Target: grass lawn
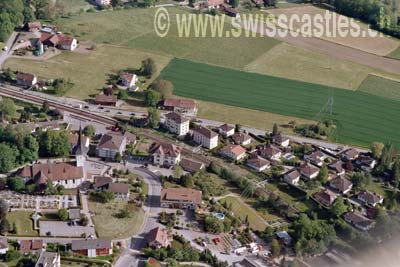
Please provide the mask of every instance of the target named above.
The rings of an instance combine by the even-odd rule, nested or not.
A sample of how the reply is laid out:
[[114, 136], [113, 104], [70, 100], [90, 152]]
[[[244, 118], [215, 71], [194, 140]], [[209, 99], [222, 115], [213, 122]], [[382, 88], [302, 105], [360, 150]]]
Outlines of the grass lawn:
[[395, 59], [399, 59], [400, 61], [400, 47], [398, 48], [388, 55], [388, 57], [394, 58]]
[[235, 106], [307, 119], [314, 119], [327, 102], [332, 93], [334, 97], [333, 114], [331, 118], [337, 122], [337, 132], [335, 141], [368, 147], [372, 141], [392, 141], [395, 145], [400, 145], [400, 137], [398, 133], [400, 129], [400, 106], [398, 101], [377, 96], [358, 91], [353, 91], [319, 85], [252, 73], [248, 73], [179, 59], [175, 59], [161, 72], [161, 77], [172, 81], [175, 85], [174, 94], [185, 97], [228, 105]]
[[17, 228], [17, 235], [20, 236], [31, 236], [33, 237], [38, 236], [38, 232], [33, 229], [33, 221], [30, 216], [34, 213], [30, 211], [14, 211], [16, 212], [12, 212], [8, 213], [7, 218], [12, 228], [15, 222], [15, 224]]
[[[243, 201], [238, 199], [238, 197], [234, 197], [230, 196], [220, 200], [221, 203], [227, 202], [228, 204], [232, 204], [232, 210], [236, 216], [240, 216], [241, 220], [245, 220], [246, 216], [248, 216], [249, 223], [251, 228], [262, 231], [265, 230], [266, 226], [268, 225], [264, 218], [260, 216], [260, 214], [250, 206]], [[270, 220], [271, 221], [276, 220], [278, 217], [271, 215]]]
[[304, 198], [300, 196], [294, 191], [292, 191], [289, 185], [283, 185], [271, 183], [267, 183], [267, 189], [272, 192], [278, 195], [283, 200], [289, 204], [292, 205], [302, 212], [305, 212], [314, 208], [313, 202], [305, 200]]
[[[89, 210], [95, 214], [92, 218], [95, 225], [96, 232], [99, 237], [104, 237], [116, 239], [119, 238], [125, 238], [136, 234], [139, 230], [143, 222], [144, 217], [144, 213], [143, 209], [137, 207], [132, 204], [128, 204], [127, 201], [119, 201], [115, 200], [106, 204], [89, 201]], [[130, 212], [131, 216], [128, 218], [118, 218], [115, 216], [119, 211], [127, 208]]]
[[369, 75], [362, 83], [358, 89], [359, 90], [367, 93], [392, 99], [396, 100], [400, 100], [400, 79], [397, 81], [388, 79], [374, 75]]
[[0, 42], [0, 50], [3, 49], [3, 48], [5, 44], [2, 42]]
[[76, 53], [66, 52], [45, 62], [19, 59], [13, 58], [6, 61], [5, 66], [15, 70], [30, 72], [34, 73], [40, 77], [47, 78], [58, 78], [63, 77], [71, 80], [74, 85], [66, 94], [68, 96], [86, 100], [90, 95], [98, 93], [104, 87], [106, 82], [111, 74], [115, 74], [120, 70], [128, 68], [132, 68], [139, 69], [141, 65], [141, 61], [151, 56], [155, 61], [159, 70], [160, 70], [170, 61], [170, 57], [155, 55], [145, 52], [139, 50], [123, 48], [111, 46], [100, 46], [91, 53], [86, 55]]

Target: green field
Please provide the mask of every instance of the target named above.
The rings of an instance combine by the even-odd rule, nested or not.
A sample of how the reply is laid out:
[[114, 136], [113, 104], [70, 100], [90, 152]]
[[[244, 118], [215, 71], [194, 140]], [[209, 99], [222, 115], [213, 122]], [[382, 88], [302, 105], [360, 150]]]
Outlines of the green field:
[[358, 90], [371, 94], [388, 98], [396, 100], [400, 100], [400, 80], [398, 81], [387, 79], [377, 76], [373, 75], [369, 75], [361, 84]]
[[38, 231], [33, 230], [33, 221], [31, 217], [33, 213], [29, 211], [15, 211], [13, 212], [9, 212], [7, 216], [7, 218], [11, 226], [16, 225], [17, 229], [17, 234], [15, 235], [22, 236], [30, 236], [34, 237], [38, 236]]
[[161, 73], [161, 77], [172, 81], [175, 86], [174, 94], [201, 100], [236, 106], [308, 119], [313, 119], [326, 103], [331, 93], [334, 93], [333, 119], [337, 120], [338, 130], [338, 137], [336, 141], [358, 145], [367, 146], [374, 141], [391, 141], [400, 146], [400, 119], [398, 115], [400, 111], [400, 102], [357, 91], [356, 92], [275, 77], [249, 73], [223, 68], [178, 59], [174, 59]]
[[394, 51], [387, 56], [395, 59], [399, 59], [400, 61], [400, 47], [398, 48]]

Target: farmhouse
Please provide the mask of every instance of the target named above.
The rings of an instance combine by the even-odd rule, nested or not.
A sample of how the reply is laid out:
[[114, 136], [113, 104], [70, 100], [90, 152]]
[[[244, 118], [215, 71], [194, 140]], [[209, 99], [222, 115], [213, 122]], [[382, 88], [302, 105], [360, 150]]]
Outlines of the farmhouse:
[[197, 126], [193, 131], [193, 139], [196, 143], [201, 145], [206, 148], [211, 149], [215, 148], [218, 144], [218, 134], [209, 129], [202, 126]]
[[182, 99], [166, 99], [161, 101], [159, 106], [163, 109], [176, 112], [181, 113], [188, 116], [195, 116], [197, 113], [197, 105], [196, 101], [192, 100]]
[[123, 134], [119, 132], [107, 132], [109, 133], [103, 135], [97, 147], [97, 148], [96, 152], [98, 156], [103, 158], [114, 159], [118, 152], [121, 156], [122, 155], [126, 148], [127, 144], [131, 143], [135, 144], [136, 142], [136, 137], [132, 134], [126, 132]]
[[326, 155], [319, 150], [317, 150], [305, 155], [304, 156], [304, 160], [314, 164], [318, 166], [322, 166], [326, 157]]
[[314, 197], [317, 201], [326, 206], [331, 206], [337, 197], [335, 193], [334, 193], [328, 189], [323, 189], [323, 190], [314, 194]]
[[60, 254], [59, 254], [56, 252], [52, 252], [42, 251], [36, 264], [35, 267], [61, 267], [61, 261]]
[[220, 150], [221, 155], [222, 155], [232, 160], [239, 160], [243, 159], [246, 155], [246, 149], [240, 145], [227, 145]]
[[29, 22], [25, 24], [25, 30], [26, 30], [30, 32], [36, 32], [40, 30], [42, 26], [40, 22], [38, 21], [34, 21], [36, 22]]
[[166, 208], [173, 208], [194, 209], [202, 204], [202, 192], [197, 190], [186, 188], [165, 188], [161, 190], [161, 207]]
[[351, 224], [357, 228], [358, 229], [363, 231], [367, 231], [374, 227], [374, 222], [358, 213], [353, 211], [346, 213], [344, 216], [345, 221]]
[[357, 198], [364, 203], [374, 207], [379, 204], [382, 204], [384, 199], [383, 196], [380, 195], [376, 193], [370, 192], [366, 190], [364, 190], [357, 195]]
[[138, 80], [136, 74], [131, 73], [127, 72], [123, 72], [120, 77], [120, 85], [125, 88], [129, 91], [133, 92], [138, 90], [138, 86], [137, 88], [136, 83]]
[[96, 239], [73, 240], [72, 239], [72, 244], [71, 248], [74, 253], [80, 254], [87, 257], [92, 258], [99, 256], [111, 255], [112, 253], [112, 243], [110, 239], [104, 238], [100, 238]]
[[363, 170], [363, 171], [370, 172], [375, 168], [376, 164], [376, 160], [369, 156], [366, 156], [362, 155], [358, 157], [355, 162], [357, 166]]
[[160, 249], [160, 248], [169, 246], [171, 244], [172, 238], [169, 236], [168, 231], [167, 229], [159, 227], [156, 227], [150, 231], [147, 237], [148, 245], [153, 248]]
[[274, 160], [280, 160], [282, 153], [280, 149], [272, 145], [268, 145], [266, 146], [261, 148], [260, 151], [260, 155], [265, 158], [267, 159]]
[[99, 105], [110, 106], [116, 106], [117, 104], [117, 96], [113, 95], [112, 95], [98, 94], [95, 99], [95, 103]]
[[43, 240], [39, 239], [35, 240], [22, 240], [18, 241], [18, 243], [19, 251], [24, 254], [27, 254], [32, 252], [36, 252], [42, 249], [43, 249]]
[[37, 84], [37, 78], [34, 74], [18, 72], [16, 75], [17, 83], [17, 84], [26, 88], [29, 88]]
[[184, 159], [181, 159], [180, 163], [179, 163], [183, 170], [187, 171], [188, 172], [193, 174], [200, 170], [204, 169], [205, 165], [203, 163], [187, 159], [183, 158]]
[[346, 150], [341, 153], [341, 156], [344, 161], [349, 161], [353, 160], [357, 158], [359, 154], [357, 150], [353, 148], [350, 148]]
[[95, 0], [96, 5], [102, 7], [106, 6], [110, 6], [112, 4], [112, 0]]
[[52, 182], [54, 186], [61, 185], [68, 189], [77, 188], [81, 183], [85, 181], [86, 175], [82, 166], [77, 166], [72, 163], [61, 162], [59, 163], [39, 163], [25, 166], [18, 171], [17, 175], [23, 178], [26, 183], [32, 182], [44, 189], [48, 181]]
[[179, 148], [173, 144], [169, 143], [155, 143], [151, 146], [150, 151], [150, 153], [152, 157], [152, 160], [155, 165], [168, 166], [173, 166], [179, 163], [181, 159], [181, 152], [180, 148]]
[[59, 39], [58, 48], [64, 50], [70, 51], [74, 51], [77, 47], [77, 40], [74, 38], [62, 35], [63, 36], [59, 36]]
[[336, 175], [341, 176], [345, 174], [345, 169], [343, 167], [343, 162], [339, 160], [335, 162], [330, 164], [329, 166], [328, 164], [328, 168], [336, 173]]
[[222, 125], [218, 127], [218, 131], [222, 136], [227, 137], [232, 136], [234, 133], [235, 127], [229, 125], [225, 123], [225, 124]]
[[260, 172], [270, 168], [271, 164], [269, 161], [257, 155], [254, 155], [253, 157], [248, 160], [247, 161], [247, 166], [251, 168]]
[[288, 147], [290, 142], [290, 139], [285, 135], [281, 133], [278, 133], [278, 134], [272, 137], [272, 141], [276, 144], [283, 147]]
[[319, 169], [318, 168], [313, 166], [314, 165], [307, 164], [305, 164], [300, 167], [300, 172], [303, 177], [307, 179], [313, 179], [317, 177], [319, 173]]
[[252, 140], [251, 137], [247, 134], [239, 132], [237, 132], [233, 134], [232, 138], [235, 143], [239, 145], [243, 145], [245, 146], [250, 144]]
[[350, 181], [343, 177], [339, 176], [338, 176], [330, 181], [330, 186], [336, 190], [344, 194], [348, 193], [352, 188], [353, 184]]
[[300, 180], [301, 175], [299, 171], [295, 168], [291, 170], [284, 174], [284, 180], [286, 183], [294, 185], [298, 185], [298, 184]]
[[8, 249], [8, 242], [6, 237], [0, 236], [0, 255], [3, 255], [7, 253]]
[[175, 112], [172, 112], [165, 115], [165, 127], [172, 133], [176, 134], [180, 136], [186, 135], [189, 131], [189, 119]]

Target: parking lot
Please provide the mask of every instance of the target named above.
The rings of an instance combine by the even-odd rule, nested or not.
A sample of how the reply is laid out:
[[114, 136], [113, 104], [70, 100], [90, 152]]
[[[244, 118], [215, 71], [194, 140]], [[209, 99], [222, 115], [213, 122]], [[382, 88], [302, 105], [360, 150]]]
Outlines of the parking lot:
[[40, 230], [40, 236], [66, 237], [83, 237], [84, 234], [87, 238], [90, 234], [91, 235], [95, 236], [95, 231], [94, 227], [86, 226], [74, 225], [70, 225], [66, 222], [52, 221], [41, 221], [39, 222]]

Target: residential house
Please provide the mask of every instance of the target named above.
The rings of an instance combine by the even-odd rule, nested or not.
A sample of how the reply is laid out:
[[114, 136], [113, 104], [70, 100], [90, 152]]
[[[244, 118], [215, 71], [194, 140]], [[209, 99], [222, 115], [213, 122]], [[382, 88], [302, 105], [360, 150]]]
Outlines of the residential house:
[[96, 5], [101, 7], [110, 6], [111, 6], [112, 2], [112, 0], [95, 0]]
[[227, 124], [226, 123], [218, 127], [218, 131], [222, 136], [227, 137], [232, 136], [235, 132], [235, 127]]
[[152, 157], [152, 160], [155, 165], [166, 166], [173, 166], [179, 163], [181, 159], [181, 150], [176, 145], [169, 143], [154, 143], [151, 147], [149, 152]]
[[271, 163], [268, 160], [261, 157], [257, 155], [255, 155], [250, 158], [250, 159], [247, 160], [246, 165], [251, 168], [258, 171], [259, 172], [261, 172], [271, 167]]
[[259, 152], [260, 152], [260, 155], [265, 158], [271, 160], [276, 160], [276, 161], [280, 160], [280, 159], [282, 155], [282, 151], [278, 148], [273, 145], [268, 145], [263, 147], [262, 147]]
[[42, 251], [35, 266], [36, 267], [61, 267], [61, 261], [60, 254], [59, 254], [56, 252], [52, 252]]
[[221, 6], [223, 10], [224, 10], [226, 15], [236, 18], [240, 18], [240, 14], [238, 9], [232, 7], [227, 4], [222, 4]]
[[202, 192], [200, 191], [188, 188], [163, 188], [161, 191], [161, 207], [166, 208], [175, 208], [194, 209], [202, 204]]
[[294, 185], [298, 185], [298, 184], [300, 180], [301, 175], [299, 171], [295, 168], [292, 169], [286, 173], [285, 173], [283, 177], [284, 177], [284, 182]]
[[114, 183], [112, 178], [111, 177], [99, 176], [95, 176], [94, 179], [93, 189], [97, 190], [98, 191], [108, 190], [114, 193], [116, 199], [118, 199], [129, 200], [130, 194], [130, 188], [129, 184], [123, 183]]
[[59, 35], [59, 40], [58, 45], [57, 47], [62, 50], [73, 51], [76, 49], [78, 44], [76, 39], [68, 36], [63, 35]]
[[218, 134], [211, 130], [207, 128], [202, 126], [197, 126], [193, 131], [193, 139], [195, 143], [199, 144], [204, 147], [210, 149], [212, 149], [218, 146]]
[[337, 161], [336, 161], [328, 165], [328, 167], [331, 171], [335, 172], [336, 175], [341, 176], [345, 174], [345, 169], [343, 167], [343, 162], [339, 160]]
[[275, 234], [278, 239], [282, 241], [285, 246], [290, 246], [293, 242], [293, 238], [286, 232], [288, 231], [280, 231]]
[[165, 115], [165, 126], [168, 130], [170, 132], [175, 134], [179, 136], [183, 136], [187, 134], [189, 131], [189, 119], [175, 112], [172, 112]]
[[41, 23], [42, 22], [36, 21], [34, 22], [29, 22], [25, 24], [25, 30], [29, 31], [30, 32], [36, 32], [40, 30], [42, 26]]
[[345, 178], [341, 176], [337, 176], [337, 177], [333, 179], [329, 182], [331, 187], [343, 194], [347, 194], [351, 190], [353, 185], [350, 181]]
[[353, 211], [346, 213], [344, 216], [345, 221], [351, 224], [358, 229], [363, 231], [367, 231], [374, 227], [374, 222], [358, 213]]
[[72, 240], [72, 243], [71, 248], [73, 252], [90, 258], [94, 258], [94, 257], [110, 255], [113, 253], [112, 247], [112, 243], [111, 239], [105, 238], [98, 238], [96, 239], [95, 239]]
[[306, 163], [307, 164], [303, 164], [300, 168], [300, 172], [303, 177], [307, 179], [313, 179], [317, 177], [319, 173], [319, 168], [316, 167], [310, 164]]
[[120, 77], [120, 85], [125, 88], [129, 90], [128, 91], [134, 92], [138, 90], [138, 88], [136, 85], [136, 84], [138, 81], [136, 74], [131, 73], [127, 72], [123, 72]]
[[243, 159], [246, 155], [246, 149], [240, 145], [227, 145], [220, 150], [220, 154], [232, 160], [239, 160]]
[[184, 159], [181, 159], [180, 163], [179, 163], [183, 170], [184, 170], [192, 174], [197, 173], [195, 172], [200, 171], [205, 168], [205, 165], [203, 163], [192, 160], [187, 159], [183, 158]]
[[336, 199], [337, 197], [335, 193], [328, 189], [323, 189], [323, 190], [314, 194], [314, 197], [317, 201], [325, 206], [331, 206]]
[[34, 74], [18, 72], [16, 75], [17, 83], [19, 85], [24, 87], [25, 88], [29, 88], [37, 84], [38, 81], [36, 76]]
[[358, 157], [359, 153], [356, 149], [352, 148], [348, 148], [350, 149], [347, 149], [340, 154], [342, 159], [345, 161], [349, 161], [354, 160]]
[[17, 175], [23, 178], [26, 183], [34, 183], [40, 188], [44, 189], [50, 180], [54, 186], [61, 185], [68, 189], [72, 189], [76, 188], [85, 181], [86, 175], [82, 166], [77, 166], [78, 163], [64, 162], [59, 162], [55, 163], [38, 163], [26, 166], [17, 171]]
[[356, 161], [355, 162], [357, 166], [363, 170], [363, 171], [367, 172], [371, 172], [375, 167], [377, 162], [376, 161], [376, 160], [369, 156], [361, 155], [356, 159]]
[[317, 150], [305, 155], [304, 156], [304, 160], [314, 164], [318, 166], [322, 166], [326, 157], [326, 156], [322, 151], [318, 150]]
[[43, 240], [39, 239], [34, 239], [36, 240], [22, 240], [18, 241], [18, 243], [19, 251], [24, 254], [28, 254], [32, 252], [36, 252], [42, 250], [43, 248]]
[[173, 111], [189, 116], [195, 116], [197, 113], [197, 105], [196, 101], [192, 100], [184, 99], [165, 99], [160, 102], [159, 107], [165, 110]]
[[43, 132], [45, 132], [48, 130], [52, 130], [59, 131], [61, 128], [60, 121], [56, 121], [54, 120], [52, 121], [34, 122], [24, 123], [18, 124], [16, 125], [21, 125], [25, 127], [32, 133], [34, 133], [38, 131], [39, 130]]
[[171, 239], [167, 229], [166, 228], [156, 227], [150, 231], [147, 237], [147, 239], [149, 247], [156, 248], [154, 249], [159, 249], [163, 247], [168, 247], [171, 243], [172, 240]]
[[367, 204], [374, 207], [379, 204], [382, 204], [384, 199], [382, 195], [372, 192], [367, 191], [369, 190], [363, 190], [365, 191], [361, 191], [357, 196], [358, 199], [365, 204]]
[[6, 237], [0, 236], [0, 255], [2, 255], [6, 254], [9, 248], [8, 247], [8, 242]]
[[233, 134], [232, 138], [233, 140], [236, 144], [245, 146], [250, 144], [252, 140], [250, 136], [247, 134], [241, 132], [237, 132]]
[[278, 134], [272, 137], [272, 141], [276, 144], [283, 147], [288, 147], [290, 143], [290, 139], [285, 135], [281, 133], [278, 133]]
[[103, 135], [97, 147], [96, 151], [98, 156], [102, 158], [114, 159], [117, 153], [123, 155], [127, 145], [131, 143], [136, 144], [136, 136], [128, 132], [123, 133], [119, 132], [109, 132]]
[[113, 183], [113, 178], [104, 176], [95, 176], [94, 178], [93, 189], [96, 190], [103, 190], [107, 189], [108, 184]]
[[117, 96], [113, 95], [112, 95], [98, 94], [95, 99], [95, 103], [99, 105], [110, 106], [116, 106], [117, 104]]
[[225, 0], [207, 0], [207, 4], [206, 4], [208, 8], [218, 8], [225, 3]]

